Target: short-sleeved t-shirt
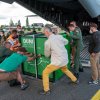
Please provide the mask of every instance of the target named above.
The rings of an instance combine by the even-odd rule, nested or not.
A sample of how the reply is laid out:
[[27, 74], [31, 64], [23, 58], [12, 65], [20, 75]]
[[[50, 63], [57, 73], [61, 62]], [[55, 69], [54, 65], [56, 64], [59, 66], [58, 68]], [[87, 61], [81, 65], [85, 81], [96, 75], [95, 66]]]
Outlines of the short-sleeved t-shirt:
[[13, 54], [3, 61], [0, 65], [0, 69], [6, 71], [6, 72], [10, 72], [14, 71], [18, 69], [19, 65], [27, 60], [27, 56], [19, 54], [20, 53], [13, 53]]

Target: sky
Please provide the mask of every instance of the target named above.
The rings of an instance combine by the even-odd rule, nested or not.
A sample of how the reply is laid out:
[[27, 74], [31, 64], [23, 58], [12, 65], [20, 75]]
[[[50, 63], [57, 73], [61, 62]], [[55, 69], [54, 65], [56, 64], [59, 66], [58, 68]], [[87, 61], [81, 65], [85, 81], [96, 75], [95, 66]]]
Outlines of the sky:
[[[36, 14], [23, 7], [15, 2], [12, 4], [5, 3], [0, 1], [0, 25], [9, 25], [10, 19], [12, 19], [14, 23], [17, 23], [19, 19], [21, 22], [22, 26], [25, 25], [26, 25], [26, 17], [24, 16], [31, 15], [36, 15]], [[46, 24], [47, 23], [51, 23], [47, 21], [38, 16], [34, 17], [29, 17], [29, 23], [30, 25], [34, 23], [42, 23]]]

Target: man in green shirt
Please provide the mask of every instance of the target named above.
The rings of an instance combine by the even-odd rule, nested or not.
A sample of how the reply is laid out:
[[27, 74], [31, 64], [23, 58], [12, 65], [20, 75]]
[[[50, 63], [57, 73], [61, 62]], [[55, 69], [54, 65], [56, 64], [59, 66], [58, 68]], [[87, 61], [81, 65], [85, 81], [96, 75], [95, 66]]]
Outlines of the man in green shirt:
[[83, 71], [82, 65], [80, 59], [80, 52], [81, 52], [83, 48], [83, 44], [82, 35], [80, 28], [79, 28], [72, 24], [70, 24], [69, 27], [70, 30], [72, 27], [74, 34], [69, 34], [69, 35], [74, 41], [74, 45], [76, 48], [74, 58], [74, 70], [75, 72], [74, 73], [77, 78], [79, 78], [79, 70], [82, 71]]

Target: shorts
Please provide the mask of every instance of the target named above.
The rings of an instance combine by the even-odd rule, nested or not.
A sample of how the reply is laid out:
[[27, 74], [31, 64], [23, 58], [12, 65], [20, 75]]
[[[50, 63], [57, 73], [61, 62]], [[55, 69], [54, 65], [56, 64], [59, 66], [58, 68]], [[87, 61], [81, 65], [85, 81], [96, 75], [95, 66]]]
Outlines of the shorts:
[[5, 72], [0, 72], [0, 81], [9, 81], [17, 78], [17, 72], [11, 72], [7, 73]]

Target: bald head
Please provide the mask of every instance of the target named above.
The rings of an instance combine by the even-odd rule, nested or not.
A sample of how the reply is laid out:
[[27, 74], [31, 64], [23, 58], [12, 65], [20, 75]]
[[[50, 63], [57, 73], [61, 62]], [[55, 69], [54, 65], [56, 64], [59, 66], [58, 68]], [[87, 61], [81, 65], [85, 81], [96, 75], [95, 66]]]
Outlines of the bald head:
[[11, 43], [9, 42], [5, 42], [4, 45], [6, 48], [10, 49], [11, 47]]

